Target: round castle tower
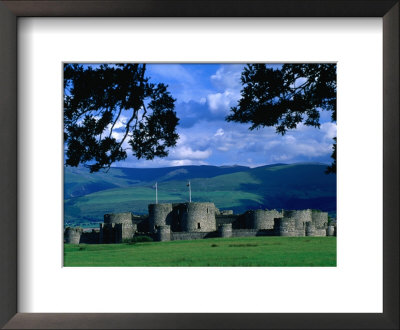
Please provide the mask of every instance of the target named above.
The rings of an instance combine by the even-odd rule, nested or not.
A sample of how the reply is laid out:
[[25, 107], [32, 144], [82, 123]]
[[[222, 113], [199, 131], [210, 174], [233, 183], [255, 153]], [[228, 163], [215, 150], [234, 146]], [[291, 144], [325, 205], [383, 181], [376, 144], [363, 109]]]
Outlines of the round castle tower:
[[296, 223], [294, 219], [292, 218], [284, 217], [282, 218], [276, 218], [274, 222], [274, 228], [276, 237], [277, 236], [290, 236], [288, 237], [298, 236], [296, 229]]
[[317, 229], [318, 228], [321, 229], [326, 228], [328, 221], [328, 212], [314, 211], [312, 213], [312, 220], [315, 224]]
[[161, 204], [150, 204], [148, 205], [149, 213], [149, 231], [154, 233], [159, 226], [171, 225], [172, 209], [173, 211], [172, 204], [170, 203], [165, 203]]
[[133, 223], [133, 217], [131, 212], [123, 212], [125, 213], [120, 213], [104, 214], [104, 224], [100, 226], [100, 242], [115, 243], [121, 242], [125, 239], [131, 239], [134, 235], [137, 230], [137, 225]]
[[308, 222], [306, 223], [305, 234], [306, 236], [310, 236], [312, 237], [317, 236], [316, 234], [316, 230], [315, 226], [312, 222]]
[[228, 224], [223, 224], [219, 225], [218, 230], [219, 237], [226, 238], [232, 237], [232, 224], [230, 223], [226, 223]]
[[171, 239], [171, 230], [169, 225], [160, 225], [157, 229], [157, 240], [160, 241], [170, 241]]
[[289, 218], [293, 218], [297, 220], [299, 223], [302, 222], [306, 223], [307, 222], [311, 222], [312, 220], [312, 211], [309, 209], [305, 209], [307, 210], [285, 210], [284, 212], [284, 216]]
[[312, 222], [315, 227], [315, 235], [318, 236], [325, 236], [327, 235], [328, 221], [328, 214], [327, 212], [315, 211], [315, 209], [312, 213]]
[[335, 227], [333, 225], [329, 225], [327, 228], [326, 232], [326, 236], [334, 236], [335, 234]]
[[123, 212], [125, 213], [119, 213], [105, 214], [104, 217], [104, 224], [113, 224], [111, 223], [120, 224], [132, 224], [132, 213], [128, 212]]
[[215, 207], [214, 203], [196, 203], [193, 202], [189, 203], [185, 203], [186, 210], [183, 214], [181, 226], [183, 231], [194, 232], [207, 232], [216, 231]]
[[67, 227], [64, 232], [64, 239], [65, 243], [70, 244], [78, 244], [80, 243], [80, 239], [83, 231], [83, 229], [79, 227], [73, 227], [75, 228], [69, 227]]
[[246, 213], [246, 228], [253, 229], [265, 230], [266, 229], [273, 229], [274, 227], [274, 219], [278, 218], [282, 218], [282, 213], [276, 210], [263, 210], [259, 209], [257, 210], [252, 210]]
[[284, 217], [289, 219], [290, 217], [291, 221], [294, 221], [295, 225], [296, 236], [306, 236], [306, 227], [307, 223], [311, 223], [312, 221], [312, 212], [309, 208], [305, 210], [294, 210], [284, 211]]

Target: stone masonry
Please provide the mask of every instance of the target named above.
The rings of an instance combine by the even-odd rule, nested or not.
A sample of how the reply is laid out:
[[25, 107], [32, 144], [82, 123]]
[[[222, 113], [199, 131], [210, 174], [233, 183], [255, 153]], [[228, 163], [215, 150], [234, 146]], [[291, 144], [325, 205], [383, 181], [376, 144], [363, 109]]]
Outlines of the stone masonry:
[[136, 216], [129, 212], [109, 214], [104, 214], [104, 223], [100, 224], [100, 231], [85, 232], [79, 227], [75, 228], [67, 227], [64, 232], [64, 242], [70, 244], [89, 243], [119, 243], [131, 240], [137, 235], [147, 235], [158, 241], [163, 241], [187, 239], [201, 239], [211, 237], [218, 237], [222, 238], [252, 236], [286, 236], [290, 237], [313, 236], [336, 236], [336, 223], [328, 224], [328, 213], [309, 209], [303, 210], [250, 210], [242, 214], [235, 214], [230, 210], [219, 211], [213, 203], [194, 203], [173, 203], [152, 204], [148, 205], [149, 212], [148, 216]]

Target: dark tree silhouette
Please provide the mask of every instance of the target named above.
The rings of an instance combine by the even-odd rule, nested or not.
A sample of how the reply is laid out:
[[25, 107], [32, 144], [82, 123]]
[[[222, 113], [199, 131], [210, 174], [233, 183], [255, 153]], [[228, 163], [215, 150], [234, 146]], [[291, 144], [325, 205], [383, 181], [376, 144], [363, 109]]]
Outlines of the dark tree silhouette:
[[331, 165], [327, 167], [325, 173], [329, 174], [332, 173], [336, 173], [336, 153], [337, 145], [336, 140], [337, 142], [336, 136], [334, 139], [335, 143], [333, 145], [333, 151], [331, 155], [331, 158], [333, 158], [333, 161]]
[[[75, 64], [65, 64], [64, 69], [64, 140], [66, 148], [66, 166], [76, 166], [82, 164], [89, 168], [91, 172], [96, 172], [102, 169], [108, 169], [112, 163], [126, 159], [127, 149], [132, 149], [132, 154], [138, 158], [152, 159], [156, 157], [164, 157], [168, 155], [168, 148], [175, 146], [178, 136], [175, 130], [179, 120], [174, 110], [175, 101], [167, 90], [167, 86], [161, 83], [155, 84], [149, 82], [149, 78], [145, 76], [146, 64], [127, 64], [101, 65], [97, 68]], [[125, 140], [129, 144], [129, 148], [123, 148]]]
[[[248, 64], [244, 69], [241, 76], [242, 87], [241, 96], [237, 106], [231, 108], [231, 114], [227, 116], [225, 120], [243, 123], [251, 123], [250, 130], [256, 129], [267, 126], [275, 126], [278, 134], [284, 135], [288, 130], [296, 128], [299, 123], [309, 126], [320, 127], [320, 111], [331, 111], [331, 121], [336, 122], [336, 64], [285, 64], [279, 69], [269, 67], [265, 64]], [[336, 137], [335, 139], [332, 156], [334, 160], [332, 165], [327, 168], [327, 173], [336, 173]]]

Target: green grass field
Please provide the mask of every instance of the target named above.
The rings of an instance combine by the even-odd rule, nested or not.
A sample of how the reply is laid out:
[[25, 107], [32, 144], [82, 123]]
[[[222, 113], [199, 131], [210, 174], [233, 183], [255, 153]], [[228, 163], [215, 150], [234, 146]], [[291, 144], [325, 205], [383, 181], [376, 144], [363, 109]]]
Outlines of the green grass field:
[[214, 267], [231, 266], [306, 267], [311, 266], [336, 267], [336, 237], [243, 237], [241, 238], [223, 238], [183, 241], [137, 243], [132, 245], [127, 244], [87, 245], [76, 245], [64, 244], [64, 266], [79, 267], [107, 266], [118, 267], [167, 266], [195, 266], [199, 267], [210, 266]]

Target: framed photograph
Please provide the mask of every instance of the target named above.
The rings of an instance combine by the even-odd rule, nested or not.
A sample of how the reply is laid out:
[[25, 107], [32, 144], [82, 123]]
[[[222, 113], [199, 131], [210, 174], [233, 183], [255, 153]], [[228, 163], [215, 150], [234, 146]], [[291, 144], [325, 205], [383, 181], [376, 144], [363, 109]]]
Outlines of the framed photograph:
[[[253, 64], [227, 63], [64, 63], [64, 133], [65, 137], [64, 180], [64, 267], [161, 267], [336, 267], [336, 146], [336, 63], [259, 63]], [[271, 114], [260, 121], [260, 113]], [[255, 99], [253, 95], [264, 95], [262, 100]], [[244, 113], [248, 116], [247, 125], [243, 118]]]
[[[311, 10], [306, 1], [189, 2], [82, 2], [1, 1], [1, 85], [5, 96], [1, 101], [2, 186], [1, 295], [9, 298], [1, 302], [1, 324], [11, 328], [275, 328], [398, 328], [398, 219], [399, 29], [399, 2], [347, 2], [323, 1]], [[144, 92], [139, 105], [134, 102], [140, 91], [117, 100], [137, 87]], [[285, 240], [299, 244], [307, 241], [308, 247], [288, 246]], [[121, 95], [125, 82], [131, 86]], [[277, 117], [265, 117], [265, 111]]]

